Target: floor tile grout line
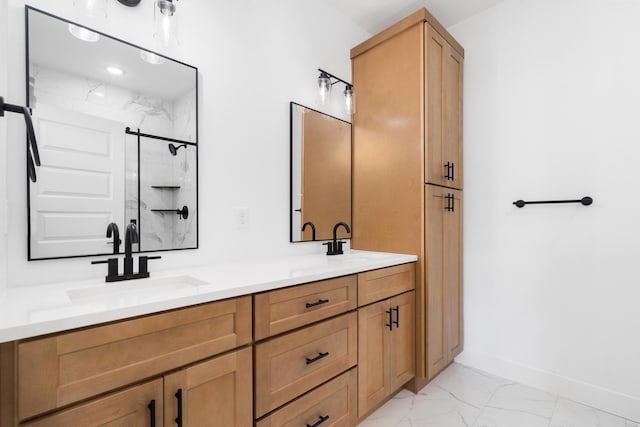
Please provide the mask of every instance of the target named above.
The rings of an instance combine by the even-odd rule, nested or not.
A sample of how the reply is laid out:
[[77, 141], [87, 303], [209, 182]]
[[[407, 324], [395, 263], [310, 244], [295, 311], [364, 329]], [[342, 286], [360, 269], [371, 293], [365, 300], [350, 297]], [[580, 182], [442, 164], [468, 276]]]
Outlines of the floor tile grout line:
[[560, 397], [557, 395], [556, 394], [554, 407], [550, 418], [549, 421], [548, 427], [551, 427], [558, 405]]

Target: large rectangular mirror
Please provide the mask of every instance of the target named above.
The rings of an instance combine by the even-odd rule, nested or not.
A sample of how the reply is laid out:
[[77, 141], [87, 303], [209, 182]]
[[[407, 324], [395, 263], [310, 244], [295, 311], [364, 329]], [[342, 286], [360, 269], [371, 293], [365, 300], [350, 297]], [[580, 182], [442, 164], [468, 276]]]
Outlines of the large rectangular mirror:
[[[294, 242], [332, 239], [334, 225], [339, 222], [343, 222], [351, 226], [351, 123], [292, 102], [290, 106], [291, 146], [291, 168], [290, 241]], [[339, 237], [351, 237], [341, 228]]]
[[42, 164], [37, 183], [28, 183], [29, 223], [29, 260], [110, 254], [114, 252], [113, 237], [106, 238], [107, 225], [117, 223], [123, 242], [126, 225], [135, 221], [139, 234], [139, 244], [133, 246], [136, 251], [172, 250], [196, 248], [198, 244], [197, 187], [197, 68], [190, 66], [27, 6], [27, 72], [28, 104], [32, 109]]

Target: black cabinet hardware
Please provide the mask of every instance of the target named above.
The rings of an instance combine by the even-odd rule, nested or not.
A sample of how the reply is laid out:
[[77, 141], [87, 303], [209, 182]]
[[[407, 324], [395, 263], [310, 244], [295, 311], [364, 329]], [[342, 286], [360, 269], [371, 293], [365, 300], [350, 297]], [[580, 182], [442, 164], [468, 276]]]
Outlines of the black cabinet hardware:
[[317, 356], [313, 358], [306, 358], [306, 364], [308, 365], [317, 361], [329, 355], [329, 352], [319, 352], [318, 356]]
[[391, 309], [391, 311], [395, 311], [396, 313], [396, 320], [391, 322], [394, 324], [395, 324], [396, 328], [399, 328], [399, 307], [397, 304], [396, 307]]
[[455, 195], [451, 193], [448, 193], [445, 197], [447, 201], [447, 205], [445, 208], [446, 211], [451, 212], [455, 212]]
[[444, 177], [445, 179], [453, 181], [455, 176], [455, 163], [451, 162], [447, 162], [444, 166], [446, 169], [446, 174]]
[[327, 299], [321, 299], [313, 303], [306, 303], [306, 308], [310, 308], [324, 304], [328, 303], [330, 301]]
[[389, 323], [384, 325], [390, 329], [388, 330], [392, 331], [393, 329], [392, 310], [391, 309], [385, 311], [389, 316]]
[[182, 418], [183, 420], [182, 413], [182, 390], [180, 387], [175, 394], [174, 396], [176, 397], [177, 401], [177, 416], [175, 419], [175, 421], [178, 427], [182, 427], [183, 423]]
[[319, 420], [315, 423], [311, 425], [310, 424], [306, 424], [307, 427], [317, 427], [321, 425], [323, 423], [330, 418], [329, 415], [325, 415], [327, 416], [319, 416]]
[[587, 196], [577, 200], [564, 200], [542, 201], [528, 201], [518, 200], [512, 203], [519, 208], [521, 208], [528, 204], [555, 204], [576, 203], [580, 203], [585, 206], [589, 206], [593, 203], [593, 199]]
[[150, 427], [155, 427], [156, 425], [156, 404], [155, 400], [151, 400], [148, 406], [150, 413]]

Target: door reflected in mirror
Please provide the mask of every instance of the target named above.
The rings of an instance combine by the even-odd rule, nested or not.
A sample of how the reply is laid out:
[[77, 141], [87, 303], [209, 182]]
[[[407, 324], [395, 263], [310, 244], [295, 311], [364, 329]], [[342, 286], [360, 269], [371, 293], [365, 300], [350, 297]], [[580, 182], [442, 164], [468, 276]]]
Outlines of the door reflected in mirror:
[[[318, 240], [327, 240], [333, 238], [333, 228], [336, 223], [343, 222], [351, 226], [351, 123], [292, 102], [290, 106], [291, 134], [291, 171], [290, 242], [296, 242]], [[342, 227], [339, 231], [338, 238], [351, 238]]]
[[[114, 248], [113, 238], [106, 238], [107, 225], [117, 223], [122, 241], [127, 224], [135, 221], [141, 238], [134, 250], [149, 251], [197, 248], [197, 68], [160, 55], [27, 6], [27, 72], [28, 104], [33, 112], [34, 124], [41, 150], [42, 165], [37, 183], [29, 183], [29, 260], [111, 254]], [[189, 215], [180, 214], [186, 205]], [[174, 153], [169, 147], [171, 143], [176, 149]]]

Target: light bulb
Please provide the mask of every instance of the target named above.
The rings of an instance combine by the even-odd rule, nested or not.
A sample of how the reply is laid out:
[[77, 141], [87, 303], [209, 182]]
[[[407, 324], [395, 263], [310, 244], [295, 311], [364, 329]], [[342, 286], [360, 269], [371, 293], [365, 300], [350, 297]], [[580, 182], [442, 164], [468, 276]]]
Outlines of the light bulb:
[[332, 87], [331, 80], [329, 76], [326, 72], [322, 72], [318, 78], [319, 93], [320, 105], [326, 105], [330, 97], [331, 87]]
[[176, 9], [176, 7], [171, 0], [157, 0], [155, 9], [154, 10], [155, 32], [154, 37], [164, 45], [168, 46], [171, 44], [177, 44], [176, 29], [176, 25], [174, 16]]
[[355, 96], [353, 91], [353, 87], [349, 85], [346, 85], [344, 92], [345, 100], [345, 109], [346, 113], [350, 115], [355, 113]]

